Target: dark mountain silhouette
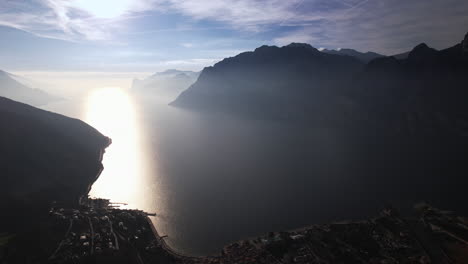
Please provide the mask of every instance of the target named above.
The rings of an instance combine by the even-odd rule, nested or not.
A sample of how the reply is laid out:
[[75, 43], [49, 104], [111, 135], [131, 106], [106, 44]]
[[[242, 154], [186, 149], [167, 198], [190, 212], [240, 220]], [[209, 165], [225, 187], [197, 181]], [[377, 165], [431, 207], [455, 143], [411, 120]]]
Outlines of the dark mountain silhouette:
[[147, 78], [142, 80], [134, 79], [132, 86], [132, 90], [136, 93], [146, 96], [153, 96], [157, 97], [166, 98], [169, 100], [173, 100], [183, 91], [196, 81], [199, 75], [199, 72], [187, 71], [182, 71], [171, 69], [163, 72], [159, 72]]
[[401, 53], [391, 56], [399, 60], [402, 60], [407, 58], [410, 52], [410, 51], [402, 53]]
[[468, 32], [465, 36], [465, 37], [462, 43], [462, 49], [464, 54], [468, 53]]
[[406, 59], [399, 60], [394, 57], [382, 57], [374, 59], [366, 65], [352, 57], [323, 53], [309, 45], [294, 43], [282, 48], [263, 46], [252, 52], [246, 52], [220, 62], [203, 70], [197, 82], [179, 96], [171, 105], [203, 110], [237, 113], [244, 113], [250, 116], [262, 116], [272, 118], [285, 118], [299, 120], [315, 120], [319, 112], [322, 120], [330, 119], [346, 121], [350, 118], [340, 117], [337, 112], [343, 111], [349, 114], [358, 109], [365, 112], [355, 116], [372, 114], [374, 110], [365, 107], [372, 106], [384, 108], [388, 111], [400, 111], [401, 105], [413, 106], [409, 102], [417, 101], [419, 107], [425, 107], [427, 111], [438, 112], [443, 105], [449, 108], [459, 107], [452, 114], [468, 114], [464, 101], [466, 97], [464, 86], [467, 80], [467, 39], [451, 48], [438, 51], [423, 44], [418, 45], [409, 53]]
[[[27, 210], [40, 210], [49, 207], [52, 201], [56, 201], [64, 205], [76, 205], [82, 196], [86, 196], [91, 185], [99, 175], [102, 169], [101, 159], [104, 150], [110, 143], [109, 139], [82, 121], [32, 107], [0, 96], [0, 121], [1, 125], [0, 136], [0, 210], [5, 211], [10, 210], [11, 214], [23, 215], [33, 213]], [[5, 218], [1, 221], [7, 221], [11, 218]]]
[[0, 96], [6, 97], [11, 99], [36, 106], [40, 106], [51, 102], [60, 99], [40, 90], [31, 88], [19, 82], [10, 74], [4, 71], [0, 71]]
[[353, 49], [349, 49], [331, 50], [325, 49], [321, 51], [329, 54], [342, 55], [347, 56], [351, 56], [356, 58], [364, 63], [367, 63], [372, 60], [377, 58], [384, 57], [386, 56], [373, 52], [365, 52], [365, 53], [357, 51]]
[[323, 53], [307, 44], [294, 43], [280, 48], [275, 46], [263, 46], [252, 52], [242, 53], [234, 57], [225, 59], [211, 67], [205, 68], [196, 82], [179, 96], [172, 104], [176, 106], [215, 111], [244, 113], [250, 115], [271, 115], [282, 118], [288, 118], [292, 116], [306, 116], [318, 109], [330, 99], [334, 100], [343, 91], [338, 84], [341, 80], [350, 78], [364, 67], [363, 63], [352, 57]]
[[362, 106], [366, 107], [368, 112], [373, 114], [377, 119], [379, 115], [388, 117], [392, 115], [392, 119], [400, 121], [398, 129], [403, 129], [409, 132], [418, 134], [415, 130], [419, 128], [419, 132], [424, 133], [439, 131], [452, 132], [462, 136], [468, 135], [468, 108], [465, 101], [468, 96], [468, 92], [465, 87], [468, 80], [468, 56], [462, 50], [467, 40], [450, 48], [438, 51], [423, 44], [416, 46], [408, 55], [407, 59], [398, 60], [393, 57], [377, 59], [369, 63], [366, 68], [357, 79], [356, 86], [361, 87], [355, 89], [353, 97]]
[[[427, 193], [427, 197], [440, 197], [436, 203], [452, 204], [454, 209], [465, 211], [458, 201], [464, 200], [464, 189], [467, 185], [468, 161], [468, 61], [467, 37], [463, 42], [452, 47], [438, 51], [423, 44], [416, 46], [408, 55], [407, 59], [399, 60], [393, 57], [376, 58], [365, 65], [352, 57], [321, 53], [307, 44], [296, 44], [284, 47], [262, 47], [252, 52], [244, 53], [204, 69], [196, 83], [183, 93], [171, 105], [212, 112], [222, 112], [249, 118], [272, 119], [294, 123], [306, 129], [324, 129], [340, 141], [352, 145], [352, 164], [345, 169], [350, 177], [359, 177], [369, 184], [369, 189], [386, 189], [390, 192], [398, 192], [402, 199], [420, 199], [421, 193]], [[405, 185], [395, 184], [403, 181]]]

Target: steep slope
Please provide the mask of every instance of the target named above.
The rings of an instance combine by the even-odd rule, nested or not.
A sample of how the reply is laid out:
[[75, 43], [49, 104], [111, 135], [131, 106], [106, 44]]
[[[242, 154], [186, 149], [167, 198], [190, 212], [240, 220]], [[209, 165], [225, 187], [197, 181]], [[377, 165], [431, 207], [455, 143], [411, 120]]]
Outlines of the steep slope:
[[11, 208], [15, 210], [26, 207], [36, 208], [47, 207], [53, 201], [71, 205], [77, 204], [80, 198], [87, 194], [91, 185], [99, 175], [102, 169], [101, 159], [105, 148], [110, 144], [110, 140], [82, 121], [42, 110], [0, 96], [0, 123], [2, 128], [0, 132], [0, 209]]
[[167, 99], [170, 101], [175, 99], [180, 93], [186, 89], [196, 81], [199, 75], [199, 72], [187, 71], [182, 71], [171, 69], [163, 72], [159, 72], [147, 78], [142, 80], [136, 79], [133, 81], [132, 88], [133, 92], [140, 95], [157, 97]]
[[252, 52], [242, 53], [234, 57], [225, 59], [211, 67], [205, 68], [196, 82], [179, 96], [172, 104], [176, 106], [213, 111], [232, 112], [251, 115], [275, 117], [273, 118], [307, 117], [310, 113], [333, 100], [341, 92], [337, 84], [350, 77], [362, 68], [363, 64], [356, 59], [351, 57], [323, 53], [307, 44], [294, 43], [280, 48], [275, 46], [263, 46]]
[[468, 78], [468, 56], [463, 53], [464, 42], [440, 51], [431, 48], [424, 44], [417, 45], [408, 55], [407, 59], [399, 60], [392, 57], [378, 59], [370, 62], [363, 73], [359, 76], [357, 84], [359, 88], [355, 90], [354, 98], [367, 108], [369, 113], [405, 120], [399, 123], [402, 127], [397, 127], [416, 134], [414, 130], [418, 128], [422, 131], [433, 131], [441, 129], [456, 131], [460, 135], [468, 134], [468, 128], [466, 124], [468, 120], [468, 108], [465, 102], [468, 97], [468, 92], [465, 88]]
[[58, 100], [58, 98], [50, 95], [41, 90], [37, 89], [30, 88], [14, 79], [11, 74], [0, 70], [0, 96], [6, 97], [11, 99], [36, 106], [43, 105], [53, 101]]
[[[455, 205], [459, 205], [465, 193], [463, 189], [468, 183], [466, 176], [468, 172], [468, 101], [468, 64], [467, 39], [453, 47], [439, 51], [422, 44], [414, 48], [404, 60], [388, 57], [374, 59], [362, 68], [353, 57], [319, 53], [310, 46], [276, 47], [265, 47], [227, 59], [203, 71], [198, 81], [180, 96], [172, 105], [213, 112], [221, 111], [250, 118], [274, 119], [279, 122], [287, 119], [298, 124], [306, 130], [325, 130], [340, 141], [353, 146], [349, 149], [353, 154], [345, 157], [353, 161], [346, 171], [350, 177], [364, 177], [370, 191], [376, 186], [388, 186], [389, 192], [397, 192], [416, 199], [415, 194], [427, 193], [427, 197], [443, 196]], [[406, 185], [395, 185], [394, 177], [398, 177]]]
[[365, 52], [365, 53], [357, 51], [353, 49], [349, 49], [331, 50], [325, 49], [321, 51], [329, 54], [341, 55], [346, 56], [351, 56], [356, 58], [364, 63], [367, 63], [372, 60], [377, 58], [384, 57], [386, 56], [373, 52]]

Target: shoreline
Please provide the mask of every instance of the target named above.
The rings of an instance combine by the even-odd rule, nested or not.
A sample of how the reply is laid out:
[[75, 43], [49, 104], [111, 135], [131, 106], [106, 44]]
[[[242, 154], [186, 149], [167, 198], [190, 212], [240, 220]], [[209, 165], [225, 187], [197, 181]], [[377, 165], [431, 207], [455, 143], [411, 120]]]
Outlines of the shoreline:
[[165, 240], [158, 232], [156, 227], [149, 216], [147, 215], [146, 214], [146, 219], [155, 237], [157, 242], [166, 252], [175, 257], [178, 258], [189, 260], [193, 260], [199, 258], [195, 256], [191, 256], [180, 253], [176, 251], [167, 244]]
[[[287, 263], [404, 263], [409, 259], [415, 263], [466, 263], [468, 256], [468, 219], [450, 212], [439, 210], [428, 205], [423, 205], [417, 208], [418, 216], [412, 217], [401, 216], [394, 208], [386, 208], [376, 217], [355, 221], [345, 221], [305, 226], [294, 230], [269, 232], [258, 236], [243, 239], [223, 246], [219, 255], [210, 255], [192, 256], [178, 252], [166, 243], [164, 237], [160, 235], [149, 214], [142, 210], [117, 208], [106, 199], [88, 199], [79, 207], [62, 207], [57, 204], [49, 210], [49, 216], [31, 230], [33, 233], [16, 234], [20, 240], [12, 240], [11, 248], [23, 248], [25, 254], [8, 256], [11, 261], [33, 251], [39, 241], [47, 249], [40, 255], [30, 255], [34, 258], [41, 257], [45, 263], [67, 263], [72, 260], [76, 263], [172, 263], [176, 264]], [[445, 262], [449, 259], [457, 259], [462, 261]], [[50, 235], [41, 239], [40, 233]], [[126, 258], [129, 262], [121, 262], [122, 258]]]

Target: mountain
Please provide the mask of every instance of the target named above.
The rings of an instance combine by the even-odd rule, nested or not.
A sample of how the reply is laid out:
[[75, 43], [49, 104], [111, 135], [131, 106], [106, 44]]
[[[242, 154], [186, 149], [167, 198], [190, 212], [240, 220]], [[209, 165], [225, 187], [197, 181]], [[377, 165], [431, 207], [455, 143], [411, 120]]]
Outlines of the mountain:
[[393, 57], [400, 60], [405, 59], [407, 58], [410, 52], [409, 50], [408, 52], [406, 52], [398, 54], [391, 56]]
[[175, 99], [182, 91], [186, 89], [197, 80], [200, 72], [187, 71], [183, 71], [172, 69], [163, 72], [159, 72], [143, 80], [135, 79], [132, 85], [132, 89], [135, 93], [140, 94], [147, 96], [153, 96], [161, 98], [166, 98], [170, 101]]
[[354, 91], [354, 99], [359, 101], [360, 105], [367, 108], [367, 112], [372, 113], [377, 118], [384, 116], [398, 122], [398, 126], [393, 126], [392, 130], [399, 129], [413, 134], [442, 132], [456, 135], [462, 137], [468, 135], [468, 107], [465, 102], [468, 97], [468, 92], [465, 88], [468, 81], [468, 53], [462, 49], [467, 42], [466, 38], [462, 43], [440, 51], [434, 49], [423, 43], [418, 45], [408, 53], [408, 58], [399, 61], [393, 57], [380, 58], [370, 62], [357, 79], [356, 84], [359, 88]]
[[38, 89], [34, 89], [29, 87], [22, 83], [16, 80], [15, 76], [9, 73], [0, 70], [0, 95], [11, 99], [36, 106], [40, 106], [51, 102], [60, 99], [51, 95], [50, 95], [45, 92]]
[[[2, 128], [0, 132], [0, 210], [9, 211], [11, 215], [27, 215], [32, 214], [32, 210], [48, 208], [54, 200], [62, 205], [77, 205], [80, 198], [87, 195], [91, 185], [98, 177], [103, 168], [101, 161], [104, 150], [110, 143], [110, 139], [104, 136], [95, 129], [81, 121], [43, 110], [2, 97], [0, 97], [0, 123]], [[0, 220], [3, 226], [4, 221], [9, 221], [10, 217]]]
[[334, 100], [343, 90], [337, 85], [341, 80], [350, 78], [364, 67], [363, 63], [352, 57], [324, 53], [307, 44], [293, 43], [284, 47], [268, 46], [259, 47], [252, 52], [246, 52], [224, 60], [204, 69], [196, 82], [180, 95], [171, 105], [182, 107], [220, 112], [234, 112], [261, 116], [268, 115], [287, 119], [292, 116], [298, 116], [305, 117], [319, 109], [324, 105], [329, 103], [329, 99]]
[[[356, 118], [375, 114], [373, 106], [386, 112], [401, 113], [403, 107], [411, 108], [420, 107], [419, 111], [440, 115], [452, 109], [450, 115], [468, 115], [468, 110], [464, 102], [468, 94], [463, 87], [467, 84], [467, 36], [463, 42], [452, 47], [438, 51], [423, 43], [416, 46], [408, 55], [406, 59], [399, 60], [394, 57], [379, 57], [366, 64], [352, 57], [321, 52], [309, 45], [294, 43], [283, 47], [263, 46], [252, 52], [242, 53], [234, 57], [225, 59], [211, 67], [205, 68], [196, 82], [179, 96], [171, 105], [201, 110], [217, 111], [273, 118], [301, 120], [316, 120], [319, 115], [321, 120], [339, 120], [343, 122], [350, 122], [350, 118], [342, 116], [346, 113]], [[375, 120], [386, 120], [380, 117], [375, 116]]]
[[353, 49], [347, 49], [331, 50], [325, 49], [321, 51], [329, 54], [342, 55], [347, 56], [351, 56], [356, 58], [364, 63], [367, 63], [372, 60], [377, 58], [384, 57], [386, 56], [373, 52], [368, 52], [364, 53], [357, 51]]
[[[305, 44], [295, 44], [283, 47], [261, 47], [252, 52], [243, 53], [204, 69], [196, 82], [179, 96], [171, 105], [209, 113], [221, 113], [244, 118], [270, 120], [299, 127], [306, 131], [325, 131], [338, 143], [337, 148], [344, 151], [344, 160], [353, 160], [346, 170], [350, 177], [363, 177], [369, 184], [369, 189], [382, 185], [391, 192], [396, 191], [409, 199], [419, 199], [414, 193], [427, 192], [427, 197], [435, 197], [433, 186], [437, 186], [437, 192], [444, 195], [445, 202], [458, 206], [465, 192], [462, 186], [467, 186], [468, 156], [468, 37], [463, 42], [446, 49], [438, 51], [424, 44], [417, 45], [408, 55], [407, 59], [399, 60], [393, 57], [377, 58], [365, 64], [352, 57], [323, 53]], [[395, 185], [394, 177], [398, 177], [406, 185]]]
[[468, 53], [468, 33], [467, 33], [464, 38], [464, 39], [462, 43], [462, 51], [464, 54]]

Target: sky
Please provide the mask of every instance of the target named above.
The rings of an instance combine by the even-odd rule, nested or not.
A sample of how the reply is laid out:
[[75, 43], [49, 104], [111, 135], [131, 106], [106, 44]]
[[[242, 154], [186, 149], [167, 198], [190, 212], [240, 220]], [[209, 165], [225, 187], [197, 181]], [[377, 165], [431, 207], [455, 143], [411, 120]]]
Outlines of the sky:
[[200, 70], [224, 58], [265, 45], [286, 45], [292, 42], [306, 42], [317, 48], [352, 48], [362, 51], [374, 51], [389, 55], [407, 51], [422, 42], [439, 49], [445, 48], [461, 41], [468, 30], [468, 1], [464, 0], [146, 0], [0, 0], [0, 70], [33, 74], [67, 74], [81, 72], [91, 75], [101, 72], [136, 75], [161, 71], [167, 69]]

